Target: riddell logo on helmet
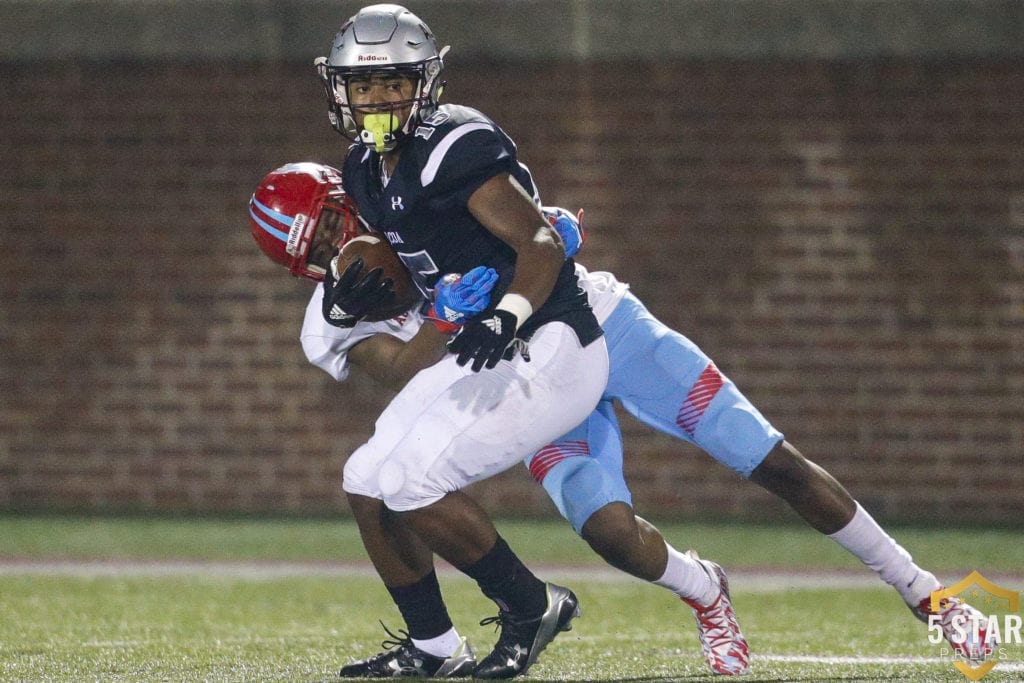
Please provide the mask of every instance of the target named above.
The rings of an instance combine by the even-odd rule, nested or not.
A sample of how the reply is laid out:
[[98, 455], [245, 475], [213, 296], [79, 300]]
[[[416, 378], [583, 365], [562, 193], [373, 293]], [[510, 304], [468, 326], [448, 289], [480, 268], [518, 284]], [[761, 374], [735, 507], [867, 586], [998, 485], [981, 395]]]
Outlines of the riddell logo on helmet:
[[361, 63], [370, 62], [383, 62], [390, 61], [390, 57], [387, 55], [359, 55], [356, 60]]
[[305, 227], [307, 222], [307, 215], [299, 213], [295, 218], [290, 229], [286, 245], [286, 252], [293, 257], [299, 255], [300, 241], [303, 236]]

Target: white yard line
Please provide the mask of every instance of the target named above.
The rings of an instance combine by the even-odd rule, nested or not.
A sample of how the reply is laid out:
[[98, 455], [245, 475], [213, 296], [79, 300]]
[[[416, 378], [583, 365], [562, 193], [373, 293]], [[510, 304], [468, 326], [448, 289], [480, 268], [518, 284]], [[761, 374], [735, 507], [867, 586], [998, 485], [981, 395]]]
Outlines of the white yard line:
[[[949, 663], [949, 660], [936, 657], [912, 656], [901, 657], [891, 656], [824, 656], [802, 655], [760, 655], [756, 654], [751, 657], [755, 662], [759, 661], [783, 663], [800, 663], [850, 665], [930, 665]], [[992, 672], [1024, 672], [1024, 662], [1018, 661], [998, 661]]]

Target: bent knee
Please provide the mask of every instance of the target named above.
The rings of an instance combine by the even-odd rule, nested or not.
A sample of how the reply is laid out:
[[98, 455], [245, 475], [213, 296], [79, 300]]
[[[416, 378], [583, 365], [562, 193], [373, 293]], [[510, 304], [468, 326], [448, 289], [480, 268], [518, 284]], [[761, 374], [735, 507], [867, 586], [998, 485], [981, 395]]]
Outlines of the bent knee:
[[388, 459], [380, 468], [377, 480], [377, 486], [388, 509], [398, 512], [410, 512], [424, 508], [437, 502], [456, 489], [445, 482], [443, 478], [431, 476], [431, 472], [425, 472], [404, 462]]
[[753, 470], [750, 479], [762, 486], [773, 491], [801, 489], [809, 485], [814, 478], [815, 470], [813, 464], [788, 442], [783, 440], [778, 443], [769, 453], [758, 467]]
[[550, 470], [542, 480], [543, 486], [563, 515], [572, 525], [575, 531], [582, 536], [584, 527], [596, 513], [612, 503], [618, 503], [631, 509], [631, 495], [623, 479], [612, 474], [593, 458], [589, 456], [568, 457]]
[[353, 495], [359, 495], [379, 499], [381, 495], [377, 485], [377, 468], [360, 456], [360, 450], [357, 450], [347, 461], [343, 469], [342, 487], [346, 494]]
[[634, 545], [641, 542], [641, 535], [633, 508], [624, 502], [613, 502], [602, 507], [593, 513], [583, 525], [580, 535], [596, 553], [611, 563], [617, 566], [635, 553]]

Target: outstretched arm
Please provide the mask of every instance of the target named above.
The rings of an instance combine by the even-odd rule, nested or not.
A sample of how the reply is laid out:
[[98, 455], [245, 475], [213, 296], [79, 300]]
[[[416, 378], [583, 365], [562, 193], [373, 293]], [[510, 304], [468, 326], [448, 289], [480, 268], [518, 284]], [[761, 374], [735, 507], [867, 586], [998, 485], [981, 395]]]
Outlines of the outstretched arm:
[[406, 343], [388, 335], [378, 334], [356, 345], [349, 353], [350, 360], [384, 385], [396, 390], [400, 389], [420, 370], [438, 361], [445, 353], [445, 345], [451, 333], [457, 331], [463, 323], [487, 308], [490, 300], [490, 292], [498, 278], [494, 269], [478, 266], [464, 275], [448, 274], [439, 281], [434, 293], [435, 299], [427, 319], [431, 324], [423, 324], [415, 336]]
[[440, 360], [445, 354], [448, 337], [431, 324], [424, 324], [413, 338], [406, 342], [386, 334], [378, 334], [359, 343], [349, 351], [349, 360], [364, 372], [385, 386], [396, 391], [401, 389], [416, 373]]

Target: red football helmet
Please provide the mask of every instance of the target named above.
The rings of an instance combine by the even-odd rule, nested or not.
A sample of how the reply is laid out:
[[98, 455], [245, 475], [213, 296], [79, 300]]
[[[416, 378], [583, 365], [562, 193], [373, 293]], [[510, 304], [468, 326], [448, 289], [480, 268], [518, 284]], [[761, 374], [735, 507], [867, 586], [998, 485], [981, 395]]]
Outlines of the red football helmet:
[[312, 162], [289, 163], [267, 174], [249, 202], [249, 222], [252, 235], [262, 251], [273, 260], [287, 266], [292, 274], [318, 281], [322, 279], [332, 257], [343, 244], [358, 234], [358, 220], [354, 204], [343, 191], [341, 173], [332, 167]]

